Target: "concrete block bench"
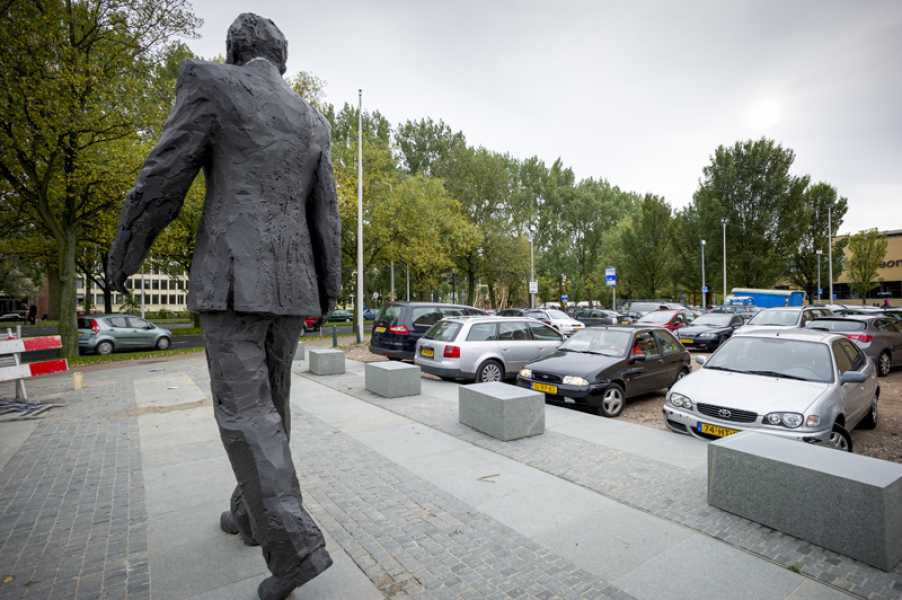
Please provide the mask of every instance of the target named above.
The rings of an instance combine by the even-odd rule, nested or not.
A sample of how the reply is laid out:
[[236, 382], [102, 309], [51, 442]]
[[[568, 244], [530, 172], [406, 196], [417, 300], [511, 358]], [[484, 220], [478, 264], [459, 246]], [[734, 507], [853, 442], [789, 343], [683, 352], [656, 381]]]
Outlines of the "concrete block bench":
[[894, 463], [758, 433], [744, 432], [708, 444], [708, 504], [887, 571], [893, 570], [902, 560], [902, 465]]
[[369, 391], [383, 397], [394, 398], [419, 395], [421, 391], [421, 369], [417, 366], [401, 362], [389, 361], [385, 362], [366, 363], [365, 368], [365, 388]]
[[297, 346], [296, 352], [294, 358], [294, 362], [298, 362], [306, 360], [306, 350], [305, 345], [300, 341]]
[[337, 349], [327, 348], [312, 348], [308, 351], [309, 359], [309, 371], [316, 375], [333, 375], [345, 373], [345, 356], [343, 351]]
[[545, 425], [545, 398], [544, 394], [520, 387], [496, 382], [459, 386], [459, 422], [502, 441], [509, 441], [544, 433]]

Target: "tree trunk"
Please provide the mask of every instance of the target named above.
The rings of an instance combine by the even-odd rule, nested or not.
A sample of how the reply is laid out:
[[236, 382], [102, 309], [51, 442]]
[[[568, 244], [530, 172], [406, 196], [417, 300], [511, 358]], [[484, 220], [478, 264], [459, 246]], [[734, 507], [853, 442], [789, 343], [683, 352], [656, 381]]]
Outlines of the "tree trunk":
[[476, 299], [476, 281], [477, 277], [476, 270], [471, 261], [468, 261], [467, 270], [467, 300], [466, 305], [473, 306]]
[[494, 281], [488, 281], [488, 292], [489, 296], [490, 308], [497, 308], [498, 306], [496, 295], [496, 287]]
[[76, 275], [76, 245], [77, 235], [75, 229], [70, 227], [65, 230], [61, 242], [59, 262], [59, 280], [58, 331], [62, 338], [62, 357], [71, 359], [77, 357], [78, 353], [76, 315], [75, 311], [76, 297], [75, 279]]
[[[60, 290], [59, 258], [55, 261], [50, 261], [51, 263], [48, 267], [47, 277], [48, 287], [48, 297], [47, 318], [51, 320], [57, 320], [59, 316]], [[43, 318], [43, 314], [38, 316]]]
[[83, 274], [85, 282], [84, 303], [83, 301], [84, 311], [86, 314], [90, 313], [93, 306], [93, 282], [91, 278], [91, 273], [84, 271]]

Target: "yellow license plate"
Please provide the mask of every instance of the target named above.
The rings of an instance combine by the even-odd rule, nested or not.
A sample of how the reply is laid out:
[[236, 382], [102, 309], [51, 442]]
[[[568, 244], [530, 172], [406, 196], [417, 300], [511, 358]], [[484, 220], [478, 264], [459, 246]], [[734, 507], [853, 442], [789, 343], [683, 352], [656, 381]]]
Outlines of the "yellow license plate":
[[699, 433], [711, 435], [717, 437], [725, 437], [739, 432], [739, 430], [724, 427], [705, 423], [699, 423], [698, 429]]
[[557, 394], [558, 390], [557, 386], [553, 385], [534, 382], [531, 386], [533, 390], [545, 393], [552, 394]]
[[686, 338], [681, 338], [680, 341], [682, 344], [687, 345], [692, 345], [694, 342], [694, 340]]
[[434, 349], [432, 348], [426, 347], [422, 347], [420, 350], [421, 357], [422, 356], [426, 358], [433, 358], [434, 356]]
[[384, 333], [386, 332], [386, 328], [381, 326], [375, 328], [375, 333]]

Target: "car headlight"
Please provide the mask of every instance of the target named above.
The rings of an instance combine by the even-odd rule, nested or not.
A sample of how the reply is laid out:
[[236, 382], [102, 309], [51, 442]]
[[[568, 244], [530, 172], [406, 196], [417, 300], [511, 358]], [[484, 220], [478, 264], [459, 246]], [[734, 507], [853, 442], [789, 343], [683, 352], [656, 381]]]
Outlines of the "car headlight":
[[562, 381], [564, 385], [583, 386], [588, 386], [589, 382], [585, 378], [577, 376], [564, 376], [563, 381]]
[[531, 369], [527, 368], [524, 368], [520, 370], [519, 375], [521, 378], [527, 379], [531, 379], [532, 377], [532, 373]]
[[802, 414], [789, 412], [777, 412], [767, 414], [764, 419], [764, 422], [770, 425], [777, 426], [782, 426], [793, 429], [801, 426], [804, 420], [804, 416]]
[[669, 397], [669, 401], [674, 407], [681, 408], [685, 408], [691, 410], [693, 409], [693, 401], [688, 397], [678, 393], [672, 392]]
[[703, 333], [698, 336], [701, 338], [712, 338], [716, 337], [716, 334], [712, 333]]

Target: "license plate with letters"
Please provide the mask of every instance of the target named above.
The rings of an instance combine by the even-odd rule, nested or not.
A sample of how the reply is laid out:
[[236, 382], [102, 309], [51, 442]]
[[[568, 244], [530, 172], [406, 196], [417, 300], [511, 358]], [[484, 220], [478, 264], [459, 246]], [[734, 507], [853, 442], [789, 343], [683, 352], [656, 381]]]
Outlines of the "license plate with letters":
[[533, 390], [554, 395], [558, 393], [558, 386], [535, 382], [531, 386]]
[[386, 327], [380, 326], [375, 328], [375, 333], [385, 333], [386, 331]]
[[717, 437], [725, 437], [739, 432], [739, 430], [729, 428], [711, 424], [698, 422], [697, 431], [700, 433], [710, 435]]
[[434, 349], [430, 347], [425, 347], [425, 346], [420, 348], [420, 355], [424, 357], [425, 358], [434, 358]]
[[680, 341], [683, 345], [691, 345], [695, 342], [694, 341], [693, 339], [685, 338], [681, 338]]

